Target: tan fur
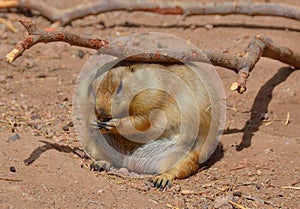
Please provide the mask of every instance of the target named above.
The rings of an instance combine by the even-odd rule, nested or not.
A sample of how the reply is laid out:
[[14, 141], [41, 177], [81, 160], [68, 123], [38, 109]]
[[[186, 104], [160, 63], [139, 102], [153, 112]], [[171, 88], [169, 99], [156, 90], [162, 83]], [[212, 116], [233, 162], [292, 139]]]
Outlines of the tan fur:
[[[123, 166], [134, 172], [158, 174], [155, 181], [158, 187], [163, 188], [170, 184], [170, 181], [176, 178], [184, 178], [189, 176], [197, 171], [200, 163], [202, 163], [208, 159], [218, 143], [216, 139], [219, 125], [219, 118], [220, 116], [218, 102], [211, 84], [205, 75], [199, 74], [203, 82], [199, 82], [199, 79], [192, 69], [182, 64], [147, 64], [130, 63], [123, 62], [95, 80], [93, 85], [93, 89], [95, 98], [95, 117], [98, 121], [114, 125], [110, 130], [100, 129], [100, 131], [107, 143], [111, 146], [118, 152], [123, 154], [123, 157], [118, 158], [110, 155], [105, 149], [100, 147], [96, 142], [95, 136], [87, 136], [89, 144], [87, 148], [94, 159], [108, 161], [112, 166], [119, 167]], [[178, 87], [178, 83], [170, 81], [164, 83], [164, 79], [158, 78], [159, 73], [149, 71], [150, 74], [136, 79], [135, 82], [125, 82], [124, 80], [135, 73], [150, 68], [158, 69], [176, 76], [185, 83], [192, 93], [195, 101], [190, 101], [183, 87]], [[139, 79], [147, 85], [156, 83], [167, 88], [175, 88], [174, 92], [172, 93], [156, 88], [147, 88], [138, 92], [133, 98], [126, 97], [132, 91], [137, 90]], [[130, 136], [135, 137], [147, 131], [152, 135], [159, 134], [155, 139], [147, 143], [131, 141]], [[189, 126], [199, 129], [194, 138], [192, 132], [181, 133], [182, 117], [185, 117], [189, 123], [184, 130], [188, 130]], [[193, 102], [196, 102], [200, 117], [200, 125], [197, 125], [198, 118], [195, 118], [197, 114], [189, 111], [192, 107]], [[121, 88], [122, 98], [118, 97], [116, 92], [122, 80], [125, 86]], [[177, 101], [179, 99], [185, 104], [181, 107]], [[161, 112], [165, 113], [162, 118]], [[181, 115], [182, 111], [187, 114]], [[184, 157], [179, 157], [183, 154]]]

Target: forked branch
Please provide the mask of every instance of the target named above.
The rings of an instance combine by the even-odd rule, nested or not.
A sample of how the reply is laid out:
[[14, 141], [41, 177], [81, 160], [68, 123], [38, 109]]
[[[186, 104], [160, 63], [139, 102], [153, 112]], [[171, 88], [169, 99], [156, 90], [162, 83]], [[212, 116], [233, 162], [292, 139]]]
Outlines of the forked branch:
[[[231, 85], [231, 89], [242, 93], [246, 91], [246, 82], [249, 74], [261, 57], [266, 57], [274, 59], [290, 65], [296, 68], [300, 68], [300, 53], [291, 50], [291, 49], [277, 45], [269, 38], [258, 35], [254, 37], [244, 51], [243, 56], [238, 56], [223, 54], [218, 52], [203, 50], [201, 54], [192, 50], [182, 50], [178, 49], [174, 50], [165, 49], [160, 49], [155, 53], [148, 53], [142, 50], [129, 48], [123, 44], [115, 43], [111, 43], [102, 39], [89, 37], [66, 31], [45, 31], [37, 27], [30, 20], [20, 20], [30, 35], [22, 41], [19, 41], [11, 52], [7, 54], [7, 60], [10, 64], [18, 57], [22, 55], [25, 50], [41, 42], [45, 43], [61, 41], [75, 46], [79, 46], [98, 50], [98, 53], [112, 55], [124, 59], [145, 62], [178, 62], [178, 60], [186, 62], [191, 61], [206, 62], [210, 62], [214, 65], [223, 67], [232, 70], [238, 74], [238, 80]], [[133, 54], [139, 54], [136, 56], [130, 56]]]
[[185, 16], [198, 15], [222, 15], [239, 14], [255, 16], [257, 15], [270, 16], [277, 16], [300, 20], [300, 8], [288, 5], [276, 3], [248, 2], [241, 1], [241, 2], [233, 1], [235, 2], [209, 3], [178, 1], [143, 0], [133, 0], [129, 1], [119, 0], [103, 0], [92, 3], [88, 3], [80, 4], [70, 8], [58, 9], [42, 1], [36, 0], [8, 0], [0, 2], [0, 8], [17, 8], [15, 7], [30, 9], [40, 12], [40, 14], [53, 22], [58, 22], [62, 25], [65, 25], [76, 19], [91, 15], [113, 11], [121, 10], [130, 11], [146, 11], [164, 14], [180, 14]]

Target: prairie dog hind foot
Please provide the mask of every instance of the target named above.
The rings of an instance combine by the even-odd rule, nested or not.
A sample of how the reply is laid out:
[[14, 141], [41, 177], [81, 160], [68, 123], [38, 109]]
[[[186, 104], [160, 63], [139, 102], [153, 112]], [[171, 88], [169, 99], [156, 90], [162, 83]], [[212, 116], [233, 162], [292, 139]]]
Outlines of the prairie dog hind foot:
[[159, 175], [155, 177], [154, 177], [153, 181], [153, 185], [154, 187], [160, 189], [158, 190], [162, 190], [170, 188], [172, 185], [172, 180], [176, 179], [175, 178], [174, 176], [167, 173], [162, 173], [164, 174]]

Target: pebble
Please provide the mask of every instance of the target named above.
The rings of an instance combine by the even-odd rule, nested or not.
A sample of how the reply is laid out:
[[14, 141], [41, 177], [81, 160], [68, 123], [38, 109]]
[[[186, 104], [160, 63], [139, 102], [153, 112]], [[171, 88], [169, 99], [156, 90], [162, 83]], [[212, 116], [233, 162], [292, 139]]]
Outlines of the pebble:
[[118, 174], [126, 176], [130, 173], [129, 172], [127, 168], [121, 167], [123, 168], [121, 168], [118, 170], [117, 171]]
[[78, 50], [76, 54], [77, 57], [81, 59], [83, 58], [85, 54], [82, 50]]
[[205, 29], [209, 30], [213, 29], [214, 26], [210, 24], [206, 24], [205, 27]]
[[62, 127], [63, 131], [69, 131], [69, 125], [66, 125]]
[[41, 116], [37, 115], [39, 114], [34, 113], [31, 115], [31, 119], [34, 120], [41, 119]]
[[19, 134], [15, 134], [15, 135], [9, 137], [8, 140], [15, 141], [19, 139], [20, 139], [20, 135]]
[[16, 172], [16, 168], [14, 166], [10, 166], [10, 171], [12, 172]]
[[73, 122], [69, 122], [68, 125], [70, 127], [74, 127], [74, 123]]
[[42, 73], [38, 75], [37, 74], [36, 78], [46, 78], [48, 75], [44, 73]]
[[231, 201], [233, 200], [233, 196], [220, 196], [216, 198], [214, 202], [214, 208], [231, 209], [234, 207], [227, 201]]
[[238, 191], [234, 191], [236, 192], [233, 192], [233, 196], [241, 197], [242, 196], [242, 192]]
[[145, 180], [144, 183], [146, 186], [153, 187], [154, 186], [153, 179], [149, 178]]

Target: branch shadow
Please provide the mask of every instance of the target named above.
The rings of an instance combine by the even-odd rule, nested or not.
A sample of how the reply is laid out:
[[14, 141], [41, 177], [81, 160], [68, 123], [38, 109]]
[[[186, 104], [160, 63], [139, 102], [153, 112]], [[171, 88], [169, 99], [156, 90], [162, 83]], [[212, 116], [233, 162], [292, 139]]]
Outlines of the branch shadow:
[[268, 112], [268, 107], [272, 99], [273, 91], [275, 87], [282, 83], [296, 70], [299, 70], [291, 67], [283, 67], [278, 70], [276, 74], [263, 85], [260, 89], [256, 97], [255, 98], [254, 102], [250, 111], [251, 112], [250, 119], [245, 123], [244, 127], [240, 130], [235, 130], [239, 132], [241, 131], [244, 132], [242, 139], [242, 140], [239, 145], [237, 145], [236, 149], [237, 151], [241, 151], [245, 148], [247, 148], [251, 146], [252, 136], [253, 138], [254, 132], [258, 131], [263, 122], [263, 114]]
[[113, 29], [117, 27], [139, 28], [143, 27], [144, 28], [176, 28], [189, 29], [204, 28], [209, 29], [210, 27], [213, 28], [236, 28], [257, 29], [262, 29], [282, 31], [287, 31], [285, 30], [296, 32], [300, 32], [300, 28], [284, 26], [261, 25], [257, 24], [237, 23], [209, 23], [201, 24], [197, 23], [187, 24], [177, 24], [179, 23], [164, 25], [160, 25], [141, 23], [137, 23], [129, 21], [125, 21], [124, 23], [118, 23], [110, 25], [106, 25], [104, 21], [100, 21], [102, 22], [97, 23], [101, 25], [103, 29]]
[[27, 166], [31, 164], [41, 156], [46, 151], [54, 149], [60, 152], [68, 153], [72, 153], [82, 158], [85, 158], [86, 156], [82, 150], [78, 148], [72, 148], [68, 146], [64, 145], [60, 145], [56, 143], [52, 143], [45, 141], [41, 140], [39, 141], [45, 144], [42, 146], [37, 147], [30, 155], [27, 159], [24, 160], [25, 165]]

